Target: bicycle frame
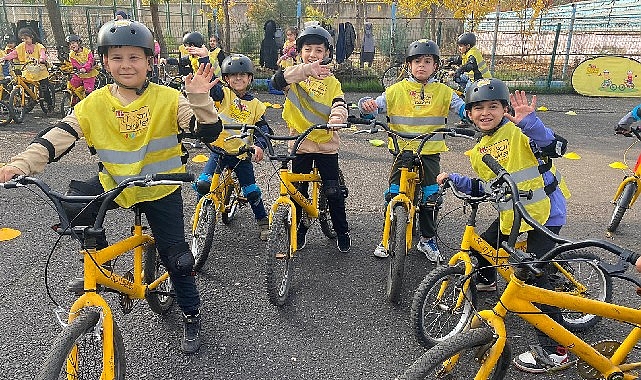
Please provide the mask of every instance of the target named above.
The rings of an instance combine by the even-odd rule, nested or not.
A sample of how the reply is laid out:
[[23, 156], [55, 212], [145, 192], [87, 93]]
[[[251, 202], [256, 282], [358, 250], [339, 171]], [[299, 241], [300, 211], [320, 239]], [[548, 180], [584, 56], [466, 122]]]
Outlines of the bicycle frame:
[[405, 167], [400, 167], [400, 174], [399, 193], [391, 199], [386, 208], [382, 240], [382, 244], [385, 249], [389, 249], [389, 241], [394, 209], [398, 204], [403, 204], [404, 208], [408, 211], [408, 218], [405, 235], [406, 241], [406, 249], [405, 254], [407, 254], [411, 245], [413, 237], [413, 232], [416, 209], [413, 200], [415, 196], [416, 186], [420, 180], [416, 169], [409, 169]]
[[[234, 184], [232, 176], [232, 168], [223, 168], [222, 171], [217, 168], [213, 175], [210, 187], [210, 191], [202, 197], [196, 205], [195, 214], [197, 216], [200, 210], [207, 199], [212, 201], [215, 206], [215, 209], [219, 212], [225, 212], [225, 207], [224, 200], [225, 200], [228, 186]], [[195, 230], [198, 222], [195, 218], [192, 226], [192, 230]]]

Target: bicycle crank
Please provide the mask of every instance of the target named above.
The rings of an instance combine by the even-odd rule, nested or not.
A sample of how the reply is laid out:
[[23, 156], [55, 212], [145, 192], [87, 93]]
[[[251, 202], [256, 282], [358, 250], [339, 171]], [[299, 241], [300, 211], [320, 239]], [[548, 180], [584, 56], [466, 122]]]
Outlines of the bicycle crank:
[[[125, 294], [119, 293], [119, 301], [121, 309], [123, 313], [123, 314], [127, 314], [131, 312], [133, 308], [134, 299]], [[125, 279], [129, 281], [134, 281], [134, 276], [132, 271], [130, 270], [122, 277]]]
[[[614, 353], [619, 347], [621, 343], [616, 341], [610, 340], [606, 340], [595, 343], [592, 346], [594, 349], [607, 358], [611, 358]], [[583, 360], [579, 360], [577, 363], [577, 373], [584, 379], [601, 379], [603, 378], [598, 371]], [[613, 374], [613, 377], [609, 377], [612, 379], [623, 379], [623, 376], [618, 377], [617, 378], [618, 374]], [[627, 358], [627, 357], [623, 360], [624, 364]]]

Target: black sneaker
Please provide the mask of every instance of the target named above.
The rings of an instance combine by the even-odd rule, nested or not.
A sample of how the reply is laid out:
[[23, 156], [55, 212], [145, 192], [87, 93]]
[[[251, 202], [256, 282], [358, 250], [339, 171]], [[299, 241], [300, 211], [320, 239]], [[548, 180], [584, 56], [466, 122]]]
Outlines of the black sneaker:
[[349, 232], [345, 232], [347, 233], [337, 234], [337, 246], [340, 252], [344, 253], [349, 252], [351, 245], [351, 240]]
[[306, 244], [306, 236], [308, 229], [305, 225], [301, 223], [298, 228], [297, 233], [297, 250], [300, 250], [304, 248]]
[[201, 345], [200, 330], [200, 318], [199, 314], [193, 315], [187, 315], [183, 314], [184, 332], [182, 343], [182, 351], [186, 354], [192, 354], [198, 351]]

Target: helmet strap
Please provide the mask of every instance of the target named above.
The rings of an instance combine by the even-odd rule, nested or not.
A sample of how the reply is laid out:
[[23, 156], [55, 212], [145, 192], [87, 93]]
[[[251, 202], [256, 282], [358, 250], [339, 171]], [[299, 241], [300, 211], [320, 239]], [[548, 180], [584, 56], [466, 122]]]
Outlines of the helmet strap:
[[140, 88], [128, 86], [123, 84], [118, 81], [112, 76], [112, 80], [113, 79], [115, 84], [122, 88], [130, 90], [135, 90], [136, 95], [140, 96], [141, 95], [142, 95], [150, 83], [148, 79], [144, 79], [146, 80]]

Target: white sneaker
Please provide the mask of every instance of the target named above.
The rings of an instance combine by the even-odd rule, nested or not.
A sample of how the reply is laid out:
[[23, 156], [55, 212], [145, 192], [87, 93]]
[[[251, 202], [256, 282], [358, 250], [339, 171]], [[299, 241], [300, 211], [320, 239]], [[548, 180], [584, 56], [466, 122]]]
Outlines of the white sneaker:
[[430, 238], [421, 237], [417, 245], [418, 250], [426, 255], [427, 259], [433, 263], [437, 263], [438, 261], [442, 261], [445, 259], [441, 255], [437, 245], [434, 237]]
[[521, 354], [513, 360], [513, 363], [519, 370], [530, 373], [541, 373], [560, 370], [567, 368], [573, 363], [568, 360], [567, 349], [562, 346], [558, 346], [555, 353], [547, 353], [541, 346], [537, 345], [529, 347], [532, 349]]
[[374, 256], [380, 258], [385, 258], [389, 257], [389, 255], [387, 251], [382, 244], [379, 244], [376, 248], [373, 253]]

